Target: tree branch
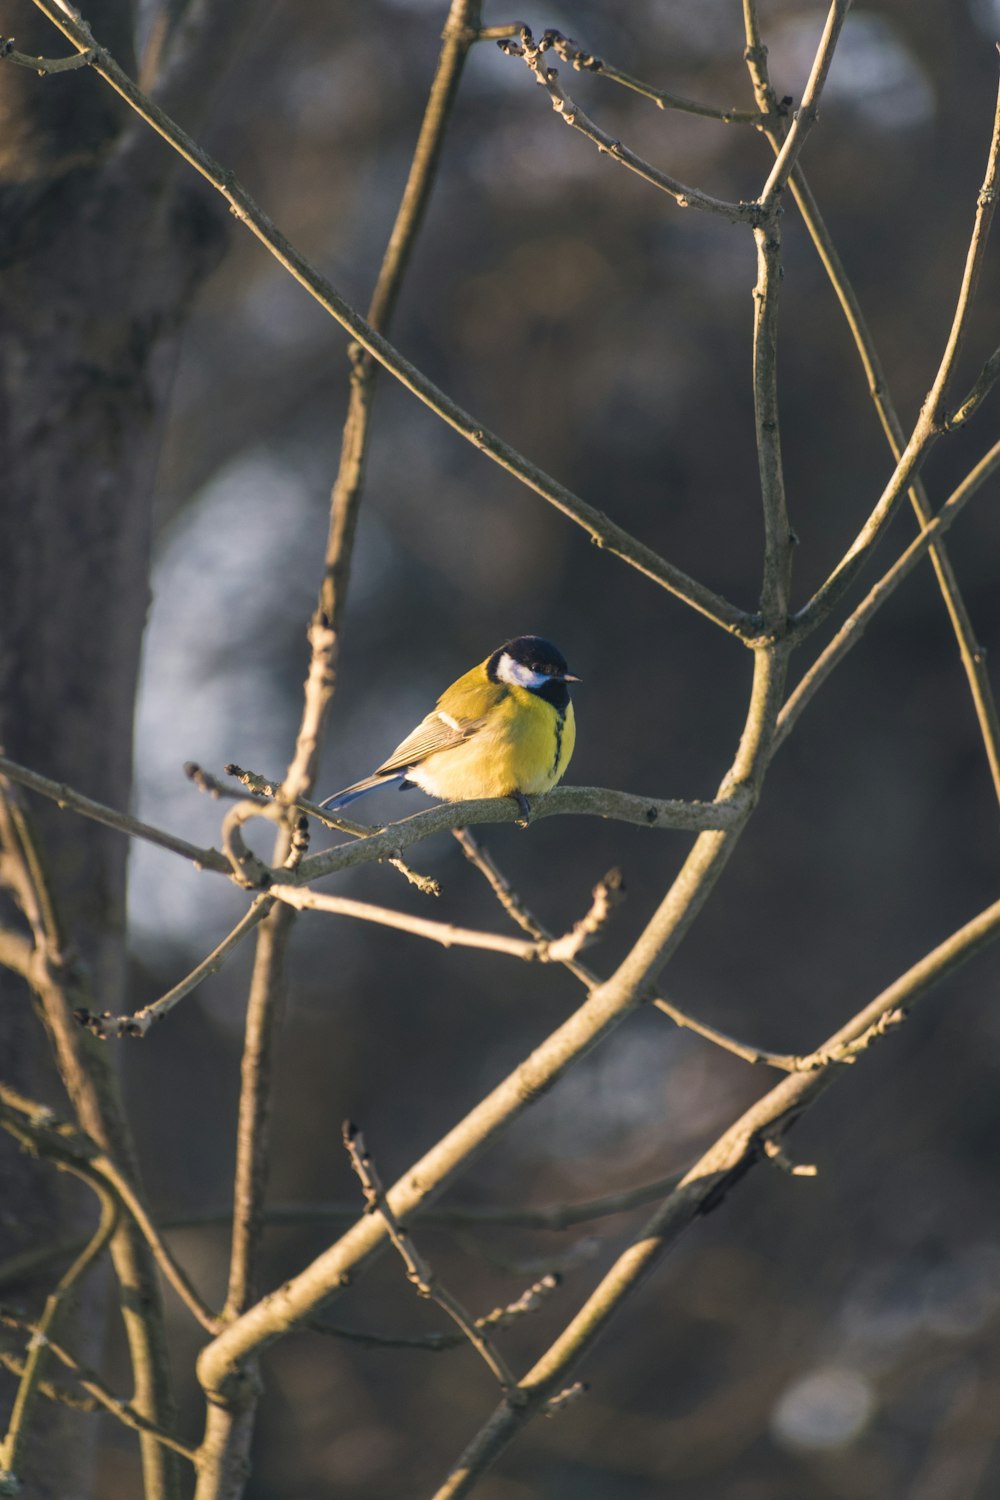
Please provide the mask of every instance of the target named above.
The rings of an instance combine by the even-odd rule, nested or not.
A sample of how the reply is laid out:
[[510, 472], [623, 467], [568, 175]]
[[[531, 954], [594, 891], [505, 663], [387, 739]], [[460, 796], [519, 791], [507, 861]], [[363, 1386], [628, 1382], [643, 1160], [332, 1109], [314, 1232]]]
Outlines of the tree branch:
[[[758, 124], [761, 118], [759, 111], [720, 108], [701, 103], [665, 90], [656, 89], [609, 64], [604, 60], [579, 48], [575, 42], [551, 27], [544, 32], [543, 39], [562, 60], [578, 71], [598, 73], [603, 77], [641, 95], [655, 103], [660, 109], [677, 111], [715, 120], [727, 124]], [[513, 25], [506, 35], [516, 35], [521, 28]]]
[[[563, 1388], [568, 1377], [593, 1346], [615, 1312], [692, 1222], [715, 1207], [759, 1160], [775, 1156], [765, 1143], [779, 1139], [840, 1074], [832, 1063], [815, 1071], [786, 1078], [742, 1115], [692, 1167], [675, 1190], [636, 1235], [567, 1327], [519, 1384], [520, 1402], [504, 1401], [464, 1451], [433, 1500], [453, 1500], [468, 1494], [518, 1433]], [[831, 1054], [874, 1039], [898, 1013], [911, 1007], [938, 982], [1000, 935], [1000, 905], [998, 901], [948, 938], [854, 1016], [818, 1050]]]
[[620, 899], [620, 879], [617, 872], [612, 872], [594, 888], [591, 909], [570, 931], [558, 938], [523, 940], [419, 917], [374, 904], [288, 885], [275, 884], [269, 887], [269, 897], [300, 910], [310, 910], [345, 916], [393, 928], [447, 947], [459, 946], [495, 952], [526, 961], [568, 963], [597, 937]]
[[295, 249], [254, 202], [237, 178], [213, 159], [133, 83], [105, 49], [96, 44], [88, 28], [59, 8], [58, 0], [32, 1], [81, 51], [95, 50], [90, 66], [228, 202], [237, 218], [334, 319], [350, 332], [359, 344], [437, 415], [474, 446], [581, 526], [598, 546], [609, 551], [732, 634], [751, 645], [756, 635], [753, 617], [679, 569], [566, 488], [468, 414], [377, 333]]
[[868, 593], [806, 673], [789, 696], [780, 713], [775, 740], [775, 749], [783, 743], [812, 697], [838, 664], [859, 641], [870, 620], [940, 537], [944, 534], [985, 481], [1000, 469], [1000, 441], [984, 456], [953, 493], [936, 517], [930, 521]]
[[463, 1336], [478, 1352], [506, 1393], [516, 1389], [516, 1380], [490, 1336], [487, 1320], [474, 1320], [455, 1297], [440, 1282], [425, 1259], [418, 1253], [412, 1238], [399, 1222], [387, 1200], [380, 1178], [358, 1127], [347, 1120], [343, 1127], [343, 1141], [353, 1168], [362, 1185], [368, 1212], [380, 1214], [388, 1235], [404, 1263], [408, 1278], [420, 1296], [432, 1300], [453, 1319]]
[[944, 353], [910, 438], [874, 510], [839, 563], [820, 588], [794, 618], [796, 639], [801, 639], [823, 621], [839, 601], [883, 535], [933, 443], [946, 430], [947, 416], [944, 404], [954, 368], [963, 345], [996, 204], [1000, 145], [1000, 91], [999, 87], [985, 177], [979, 195], [962, 281]]
[[597, 126], [566, 93], [559, 80], [558, 70], [546, 67], [542, 59], [546, 51], [555, 46], [554, 38], [559, 33], [545, 32], [536, 47], [530, 28], [521, 26], [517, 40], [500, 40], [497, 45], [505, 55], [522, 59], [538, 84], [546, 90], [554, 110], [567, 125], [581, 133], [612, 159], [671, 197], [681, 207], [690, 207], [723, 217], [734, 223], [754, 223], [756, 216], [756, 205], [752, 203], [732, 203], [717, 199], [685, 184], [656, 168]]
[[145, 1240], [164, 1276], [198, 1322], [209, 1332], [217, 1332], [221, 1325], [193, 1288], [185, 1273], [169, 1251], [132, 1185], [98, 1143], [72, 1126], [57, 1122], [48, 1107], [26, 1099], [15, 1090], [0, 1082], [0, 1126], [17, 1139], [27, 1149], [88, 1182], [97, 1192], [112, 1191], [121, 1211], [135, 1226]]
[[45, 1345], [51, 1354], [76, 1378], [83, 1389], [107, 1412], [132, 1430], [151, 1437], [157, 1442], [186, 1458], [192, 1463], [196, 1460], [194, 1451], [171, 1434], [148, 1419], [132, 1404], [115, 1395], [97, 1373], [77, 1360], [60, 1345], [45, 1337], [39, 1326], [12, 1309], [0, 1307], [0, 1325], [26, 1333], [33, 1339], [45, 1339]]

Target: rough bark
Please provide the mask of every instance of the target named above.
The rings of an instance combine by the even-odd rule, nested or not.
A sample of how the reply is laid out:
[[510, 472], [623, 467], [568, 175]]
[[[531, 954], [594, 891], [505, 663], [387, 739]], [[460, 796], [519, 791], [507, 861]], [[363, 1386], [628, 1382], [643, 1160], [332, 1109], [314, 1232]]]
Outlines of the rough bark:
[[[177, 332], [198, 281], [219, 254], [219, 215], [163, 161], [143, 161], [140, 173], [123, 147], [124, 112], [116, 98], [85, 70], [44, 78], [8, 65], [0, 69], [0, 467], [0, 740], [8, 754], [122, 808], [130, 798], [133, 703], [149, 589], [150, 497], [162, 412], [172, 370]], [[135, 1170], [109, 1055], [76, 1027], [58, 983], [32, 1007], [24, 982], [0, 969], [0, 1070], [23, 1089], [57, 1100], [56, 1069], [82, 1124]], [[126, 840], [48, 805], [31, 809], [72, 956], [80, 959], [100, 1006], [118, 1010], [123, 1002]], [[157, 1280], [143, 1245], [124, 1228], [114, 1239], [113, 1256], [135, 1368], [137, 1403], [170, 1419]], [[94, 1220], [85, 1194], [56, 1195], [51, 1169], [0, 1142], [6, 1248]], [[25, 1484], [39, 1500], [82, 1500], [91, 1494], [89, 1438], [95, 1419], [49, 1408]], [[25, 52], [62, 55], [66, 44], [26, 0], [0, 0], [0, 31]], [[133, 5], [127, 0], [93, 0], [88, 16], [126, 64], [132, 57]], [[64, 1339], [90, 1361], [100, 1319], [95, 1313], [96, 1280], [86, 1283], [83, 1311]], [[156, 1444], [145, 1442], [143, 1455], [149, 1494], [174, 1496], [173, 1463]], [[10, 902], [2, 901], [0, 920], [17, 924]]]

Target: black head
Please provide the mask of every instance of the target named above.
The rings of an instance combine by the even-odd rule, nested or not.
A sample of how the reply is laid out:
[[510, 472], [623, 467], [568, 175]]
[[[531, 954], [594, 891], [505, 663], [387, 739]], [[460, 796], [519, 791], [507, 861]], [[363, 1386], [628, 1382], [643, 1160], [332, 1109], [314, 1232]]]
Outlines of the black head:
[[569, 702], [569, 682], [580, 680], [569, 672], [565, 658], [551, 642], [539, 636], [527, 635], [511, 639], [495, 651], [487, 662], [487, 670], [490, 680], [504, 682], [524, 688], [549, 702], [560, 713], [564, 712]]

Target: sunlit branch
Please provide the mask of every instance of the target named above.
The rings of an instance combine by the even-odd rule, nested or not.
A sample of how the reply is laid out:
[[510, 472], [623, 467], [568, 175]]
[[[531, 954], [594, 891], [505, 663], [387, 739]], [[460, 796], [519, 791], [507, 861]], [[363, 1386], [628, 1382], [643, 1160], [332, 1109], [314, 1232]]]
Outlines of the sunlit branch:
[[80, 50], [95, 53], [89, 65], [155, 130], [228, 201], [235, 215], [330, 315], [352, 334], [359, 344], [454, 430], [586, 530], [596, 545], [614, 554], [729, 632], [750, 642], [755, 638], [754, 618], [687, 574], [578, 497], [473, 418], [408, 361], [340, 296], [328, 281], [307, 262], [259, 208], [233, 173], [220, 165], [133, 83], [105, 49], [96, 44], [87, 26], [64, 11], [56, 0], [31, 0]]

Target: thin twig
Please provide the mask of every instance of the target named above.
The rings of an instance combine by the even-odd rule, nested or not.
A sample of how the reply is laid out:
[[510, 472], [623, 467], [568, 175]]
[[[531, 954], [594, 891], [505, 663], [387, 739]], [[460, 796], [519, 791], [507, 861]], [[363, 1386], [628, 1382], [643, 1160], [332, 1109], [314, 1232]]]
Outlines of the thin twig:
[[311, 910], [344, 916], [393, 928], [437, 943], [446, 948], [460, 946], [500, 953], [526, 961], [565, 963], [571, 960], [600, 933], [620, 898], [621, 884], [616, 872], [612, 872], [594, 887], [592, 906], [568, 933], [556, 939], [523, 940], [424, 918], [377, 905], [296, 886], [274, 884], [269, 889], [269, 897], [300, 910]]
[[[800, 1071], [809, 1061], [792, 1054], [779, 1054], [744, 1043], [694, 1018], [667, 1000], [655, 995], [649, 1002], [681, 1028], [688, 1029], [711, 1043], [753, 1065], [765, 1065], [786, 1072]], [[510, 884], [486, 849], [465, 829], [454, 833], [467, 858], [483, 874], [503, 907], [517, 924], [537, 941], [552, 942], [552, 936]], [[598, 974], [579, 961], [562, 959], [565, 967], [590, 991], [603, 981]]]
[[[786, 1077], [740, 1117], [692, 1167], [675, 1190], [636, 1235], [566, 1328], [519, 1384], [519, 1401], [505, 1400], [467, 1446], [433, 1500], [454, 1500], [468, 1493], [518, 1433], [565, 1386], [565, 1382], [625, 1300], [684, 1231], [703, 1214], [716, 1207], [757, 1162], [770, 1159], [766, 1142], [778, 1142], [818, 1097], [841, 1076], [841, 1070], [831, 1064], [814, 1072]], [[832, 1055], [866, 1039], [866, 1045], [936, 984], [1000, 935], [1000, 905], [998, 901], [948, 938], [867, 1005], [826, 1042], [822, 1050]]]
[[54, 1334], [68, 1297], [93, 1263], [104, 1251], [116, 1229], [119, 1217], [119, 1203], [108, 1188], [98, 1187], [101, 1208], [99, 1222], [94, 1232], [46, 1300], [42, 1315], [30, 1343], [16, 1394], [5, 1440], [0, 1443], [0, 1468], [15, 1477], [20, 1474], [22, 1453], [35, 1400], [41, 1393], [49, 1343]]
[[[725, 831], [702, 833], [656, 912], [618, 970], [603, 984], [517, 1068], [434, 1145], [387, 1194], [396, 1217], [405, 1220], [418, 1206], [432, 1201], [479, 1153], [486, 1143], [514, 1120], [540, 1095], [641, 1004], [660, 969], [683, 938], [729, 858], [756, 800], [785, 677], [784, 653], [779, 647], [756, 651], [754, 681], [743, 736], [719, 794], [729, 800], [735, 818]], [[290, 1280], [235, 1320], [201, 1352], [198, 1375], [208, 1393], [229, 1391], [238, 1382], [241, 1363], [335, 1296], [384, 1245], [388, 1234], [381, 1219], [368, 1215]]]
[[559, 34], [546, 32], [536, 46], [531, 29], [522, 25], [517, 40], [500, 40], [497, 45], [508, 56], [520, 58], [547, 93], [554, 110], [567, 125], [581, 133], [612, 159], [668, 195], [681, 207], [690, 207], [723, 217], [734, 223], [751, 223], [756, 221], [757, 209], [756, 204], [729, 202], [717, 199], [661, 171], [639, 156], [619, 140], [610, 136], [585, 114], [562, 87], [557, 69], [546, 67], [543, 59], [547, 50], [555, 45], [551, 38]]
[[[328, 809], [304, 797], [299, 797], [293, 805], [297, 809], [315, 818], [325, 826], [335, 831], [347, 833], [354, 837], [366, 837], [374, 833], [384, 831], [384, 825], [371, 825], [359, 823], [330, 813]], [[231, 763], [225, 767], [226, 773], [236, 777], [256, 795], [266, 799], [275, 799], [282, 783]], [[425, 894], [440, 896], [441, 888], [437, 880], [416, 871], [399, 857], [390, 857], [385, 861], [400, 872], [408, 882]], [[207, 779], [220, 787], [223, 794], [230, 797], [239, 795], [215, 782], [214, 778]]]
[[837, 604], [883, 535], [933, 443], [946, 430], [947, 414], [945, 407], [949, 384], [964, 342], [996, 203], [998, 188], [998, 160], [1000, 156], [1000, 88], [999, 84], [985, 177], [979, 195], [961, 285], [944, 353], [911, 435], [876, 506], [839, 563], [794, 620], [798, 640], [816, 628]]
[[454, 402], [361, 317], [274, 226], [232, 172], [222, 167], [137, 87], [106, 50], [97, 44], [85, 24], [62, 11], [57, 0], [32, 1], [81, 51], [95, 51], [90, 66], [229, 203], [235, 216], [336, 321], [389, 372], [466, 440], [581, 526], [598, 546], [610, 552], [681, 599], [728, 632], [750, 644], [756, 639], [754, 618], [668, 561], [555, 480]]
[[[797, 165], [790, 177], [791, 193], [843, 312], [863, 368], [870, 396], [895, 462], [899, 462], [906, 439], [874, 341], [853, 286], [802, 171]], [[983, 649], [978, 641], [949, 556], [940, 539], [929, 554], [956, 638], [985, 748], [996, 794], [1000, 800], [1000, 720]], [[751, 8], [747, 29], [747, 59], [762, 114], [759, 126], [777, 157], [783, 147], [785, 120], [769, 86], [765, 48], [761, 47], [755, 11]], [[964, 404], [943, 421], [947, 431], [968, 420], [1000, 374], [1000, 350], [989, 359]], [[922, 528], [930, 521], [933, 512], [922, 479], [915, 475], [908, 496]]]
[[[100, 1409], [95, 1398], [81, 1394], [67, 1387], [59, 1386], [48, 1380], [39, 1381], [39, 1393], [48, 1399], [76, 1410], [91, 1413]], [[19, 1380], [24, 1374], [26, 1361], [7, 1351], [0, 1349], [0, 1365]]]
[[943, 426], [946, 431], [956, 430], [966, 424], [977, 411], [982, 403], [1000, 378], [1000, 348], [986, 360], [980, 373], [962, 402], [950, 413], [943, 418]]
[[110, 1036], [143, 1038], [155, 1023], [168, 1014], [184, 998], [195, 990], [206, 979], [220, 970], [228, 957], [242, 941], [267, 915], [274, 903], [270, 896], [257, 896], [248, 910], [221, 943], [182, 980], [156, 1001], [131, 1014], [114, 1015], [109, 1012], [95, 1013], [79, 1007], [74, 1013], [77, 1020], [102, 1041]]
[[154, 1438], [158, 1442], [194, 1463], [197, 1459], [194, 1450], [149, 1420], [133, 1405], [113, 1393], [103, 1380], [96, 1372], [80, 1362], [59, 1344], [46, 1338], [39, 1325], [10, 1308], [0, 1307], [0, 1325], [27, 1334], [33, 1339], [44, 1339], [49, 1352], [77, 1379], [81, 1386], [104, 1410], [131, 1429]]
[[128, 1216], [146, 1241], [163, 1274], [196, 1319], [209, 1332], [217, 1332], [221, 1325], [193, 1288], [186, 1274], [169, 1251], [132, 1185], [106, 1153], [95, 1141], [73, 1126], [58, 1122], [47, 1107], [27, 1099], [9, 1086], [0, 1083], [0, 1126], [17, 1139], [30, 1151], [81, 1177], [98, 1191], [111, 1189], [123, 1215]]
[[818, 46], [800, 104], [785, 135], [771, 171], [759, 196], [761, 208], [767, 210], [777, 203], [800, 156], [806, 138], [817, 120], [819, 100], [826, 81], [840, 35], [852, 0], [832, 0], [822, 36]]
[[1000, 469], [1000, 441], [998, 441], [970, 472], [949, 498], [936, 517], [930, 521], [868, 593], [799, 682], [782, 707], [776, 732], [775, 749], [783, 743], [801, 714], [818, 689], [848, 652], [857, 644], [874, 615], [927, 552], [936, 539], [943, 535], [986, 480]]
[[119, 812], [77, 792], [65, 784], [54, 781], [0, 754], [0, 774], [56, 802], [60, 807], [69, 809], [111, 828], [166, 849], [194, 862], [197, 866], [228, 874], [229, 866], [223, 855], [213, 848], [205, 849], [124, 813]]
[[[761, 118], [759, 111], [720, 108], [699, 102], [666, 90], [657, 89], [609, 64], [603, 59], [582, 49], [571, 39], [551, 28], [544, 32], [542, 41], [554, 50], [559, 57], [578, 71], [593, 72], [645, 97], [655, 103], [660, 109], [682, 112], [728, 124], [758, 124]], [[521, 28], [516, 25], [506, 29], [505, 36], [516, 36]]]
[[474, 1320], [459, 1302], [441, 1283], [426, 1260], [418, 1253], [411, 1237], [392, 1211], [372, 1158], [368, 1152], [360, 1129], [348, 1120], [343, 1127], [343, 1140], [353, 1168], [362, 1185], [368, 1211], [379, 1214], [384, 1222], [389, 1237], [404, 1263], [408, 1278], [420, 1296], [432, 1300], [450, 1316], [487, 1365], [505, 1392], [514, 1391], [517, 1381], [491, 1339], [487, 1320]]
[[61, 58], [48, 58], [22, 53], [14, 49], [13, 38], [0, 38], [0, 60], [28, 69], [43, 77], [77, 70], [91, 64], [95, 59], [96, 53], [91, 50], [76, 53], [70, 56]]
[[[440, 1352], [466, 1346], [469, 1339], [464, 1330], [457, 1333], [433, 1332], [422, 1335], [385, 1335], [328, 1324], [315, 1320], [307, 1325], [311, 1331], [371, 1347], [412, 1349]], [[518, 1298], [503, 1306], [498, 1306], [485, 1315], [474, 1320], [474, 1326], [482, 1332], [506, 1327], [538, 1309], [559, 1286], [560, 1278], [556, 1275], [548, 1273], [535, 1282]]]

